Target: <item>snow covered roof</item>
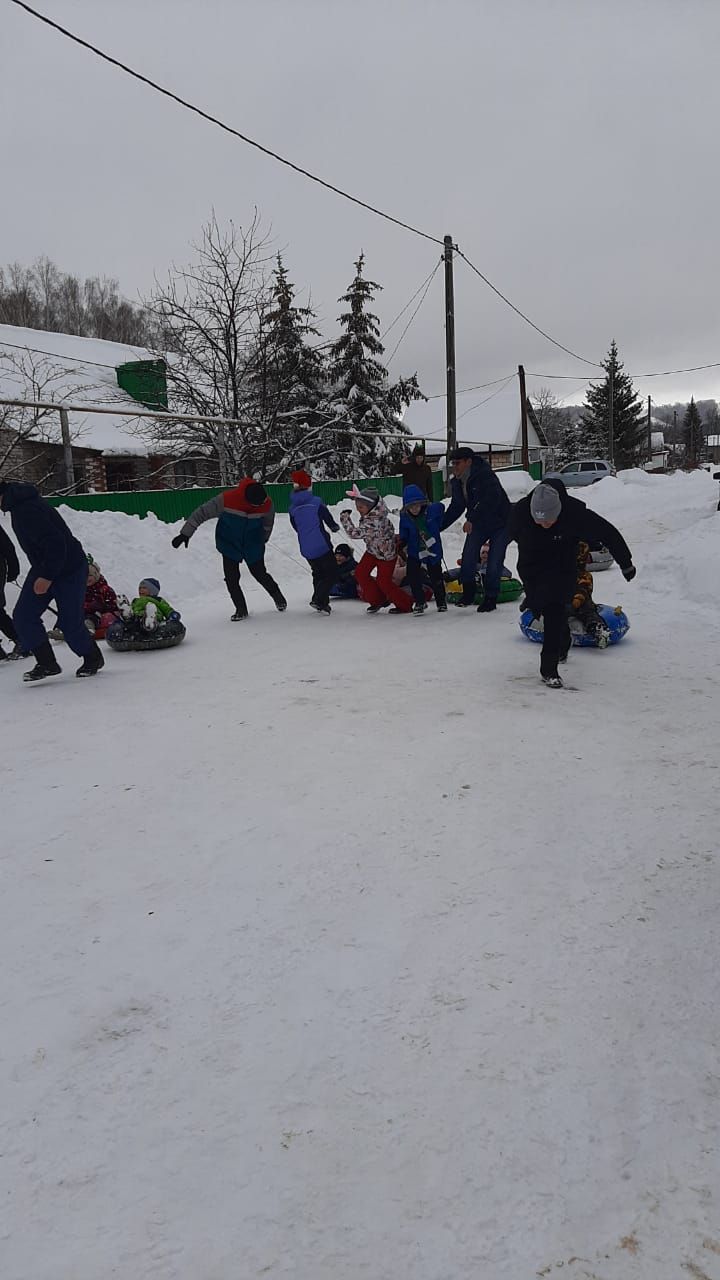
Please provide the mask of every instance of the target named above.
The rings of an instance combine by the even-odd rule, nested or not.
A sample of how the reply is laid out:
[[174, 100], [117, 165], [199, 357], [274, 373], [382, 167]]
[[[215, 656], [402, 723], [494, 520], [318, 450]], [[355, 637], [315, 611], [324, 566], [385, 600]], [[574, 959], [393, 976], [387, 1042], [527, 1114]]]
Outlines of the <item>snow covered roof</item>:
[[[151, 352], [114, 342], [0, 324], [0, 396], [8, 398], [35, 399], [106, 407], [111, 405], [131, 411], [143, 407], [117, 385], [116, 366], [132, 361], [155, 358]], [[70, 413], [70, 429], [75, 444], [107, 453], [144, 456], [156, 451], [128, 417], [105, 414], [81, 415]]]
[[[521, 410], [518, 378], [514, 375], [496, 387], [488, 387], [458, 397], [457, 418], [457, 437], [459, 443], [491, 445], [501, 448], [519, 448], [521, 444]], [[406, 411], [403, 420], [412, 433], [425, 440], [429, 451], [433, 442], [445, 443], [445, 399], [441, 398], [423, 402], [413, 402]], [[536, 449], [544, 444], [530, 419], [528, 423], [529, 446]]]

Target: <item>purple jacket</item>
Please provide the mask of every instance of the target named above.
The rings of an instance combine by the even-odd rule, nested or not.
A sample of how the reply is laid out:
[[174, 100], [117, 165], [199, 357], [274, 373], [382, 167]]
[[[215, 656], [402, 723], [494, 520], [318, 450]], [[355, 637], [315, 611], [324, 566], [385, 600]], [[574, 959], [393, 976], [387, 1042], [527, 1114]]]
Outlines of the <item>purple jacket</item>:
[[308, 560], [316, 559], [332, 550], [332, 544], [327, 528], [337, 533], [339, 528], [323, 501], [309, 490], [297, 490], [291, 495], [289, 511], [290, 521], [298, 536], [301, 554]]

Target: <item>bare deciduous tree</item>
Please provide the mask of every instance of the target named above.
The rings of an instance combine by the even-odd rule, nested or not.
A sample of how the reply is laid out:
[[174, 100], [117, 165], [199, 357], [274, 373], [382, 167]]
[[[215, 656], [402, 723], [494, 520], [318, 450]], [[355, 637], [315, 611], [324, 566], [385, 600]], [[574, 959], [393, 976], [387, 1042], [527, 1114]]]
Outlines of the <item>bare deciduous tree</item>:
[[[0, 474], [6, 479], [19, 476], [48, 460], [48, 476], [54, 468], [49, 460], [47, 446], [61, 444], [59, 413], [53, 409], [35, 409], [12, 406], [0, 406]], [[67, 380], [78, 376], [77, 371], [55, 360], [29, 352], [11, 354], [0, 350], [0, 384], [5, 398], [32, 401], [51, 401], [56, 398], [71, 401], [81, 388], [80, 382], [75, 386]], [[71, 435], [79, 444], [83, 426], [76, 426]], [[32, 452], [28, 452], [27, 445], [31, 446]]]
[[228, 483], [239, 475], [254, 469], [263, 444], [256, 413], [257, 388], [254, 382], [262, 339], [262, 318], [267, 308], [270, 252], [268, 237], [256, 212], [247, 229], [230, 223], [226, 230], [221, 229], [214, 214], [203, 230], [192, 265], [172, 268], [165, 284], [157, 283], [148, 305], [169, 352], [167, 376], [171, 406], [184, 414], [239, 419], [248, 425], [241, 428], [210, 422], [195, 424], [162, 424], [156, 437], [163, 447], [202, 448], [216, 459], [221, 483]]

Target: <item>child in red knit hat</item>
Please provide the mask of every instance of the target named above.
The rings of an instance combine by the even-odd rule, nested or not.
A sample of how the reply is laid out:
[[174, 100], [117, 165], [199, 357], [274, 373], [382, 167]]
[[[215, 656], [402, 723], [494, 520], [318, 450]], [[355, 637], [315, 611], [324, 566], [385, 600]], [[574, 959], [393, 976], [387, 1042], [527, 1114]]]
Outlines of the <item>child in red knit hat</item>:
[[318, 613], [330, 614], [329, 593], [339, 574], [328, 529], [338, 533], [339, 528], [324, 502], [312, 492], [312, 479], [306, 470], [301, 469], [291, 472], [293, 491], [290, 499], [289, 512], [290, 521], [297, 534], [301, 553], [310, 565], [313, 577], [313, 594], [310, 604]]

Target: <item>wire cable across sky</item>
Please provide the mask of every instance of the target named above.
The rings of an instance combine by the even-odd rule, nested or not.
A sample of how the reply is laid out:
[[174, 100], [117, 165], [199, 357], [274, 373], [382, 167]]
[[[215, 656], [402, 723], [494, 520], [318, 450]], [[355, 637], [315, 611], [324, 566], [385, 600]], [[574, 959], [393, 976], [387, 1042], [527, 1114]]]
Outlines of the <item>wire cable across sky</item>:
[[[22, 0], [10, 0], [19, 8], [68, 39], [129, 76], [229, 134], [304, 177], [375, 215], [415, 235], [439, 245], [445, 247], [444, 237], [439, 237], [403, 220], [352, 194], [276, 152], [138, 71], [68, 29]], [[463, 252], [454, 246], [455, 250], [477, 276], [512, 310], [526, 323], [547, 340], [574, 358], [588, 364], [599, 364], [574, 352], [535, 323], [480, 271]]]

